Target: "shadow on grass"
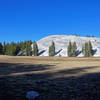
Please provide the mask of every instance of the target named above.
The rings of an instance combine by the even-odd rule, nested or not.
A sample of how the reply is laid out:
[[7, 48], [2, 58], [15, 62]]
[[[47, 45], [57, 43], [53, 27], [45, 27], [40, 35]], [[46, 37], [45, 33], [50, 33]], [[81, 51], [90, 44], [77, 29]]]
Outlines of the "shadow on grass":
[[[27, 91], [34, 90], [38, 91], [40, 94], [40, 96], [35, 100], [73, 100], [71, 99], [75, 98], [75, 100], [100, 100], [100, 73], [82, 74], [84, 75], [79, 76], [75, 76], [72, 74], [76, 74], [80, 73], [85, 72], [88, 70], [94, 69], [100, 67], [98, 66], [87, 66], [89, 67], [83, 66], [85, 67], [75, 68], [76, 69], [61, 70], [57, 72], [53, 73], [48, 72], [40, 73], [33, 73], [21, 75], [17, 76], [18, 75], [12, 76], [4, 76], [0, 78], [0, 100], [6, 100], [6, 98], [9, 100], [25, 100], [25, 95]], [[27, 65], [15, 64], [1, 63], [0, 66], [0, 75], [4, 75], [5, 74], [8, 75], [15, 72], [15, 73], [19, 73], [35, 71], [40, 71], [47, 70], [55, 66], [56, 65]], [[38, 78], [43, 80], [39, 83], [37, 83]], [[63, 75], [72, 75], [74, 76], [63, 77]], [[57, 78], [52, 78], [55, 76], [61, 76]], [[8, 71], [6, 73], [6, 70], [10, 70]], [[1, 70], [2, 68], [2, 72]], [[4, 70], [4, 74], [3, 73]]]
[[12, 73], [17, 73], [26, 72], [39, 71], [46, 70], [51, 68], [55, 66], [56, 65], [48, 65], [38, 64], [32, 65], [28, 64], [24, 65], [26, 64], [20, 64], [6, 63], [0, 63], [0, 75], [8, 75]]

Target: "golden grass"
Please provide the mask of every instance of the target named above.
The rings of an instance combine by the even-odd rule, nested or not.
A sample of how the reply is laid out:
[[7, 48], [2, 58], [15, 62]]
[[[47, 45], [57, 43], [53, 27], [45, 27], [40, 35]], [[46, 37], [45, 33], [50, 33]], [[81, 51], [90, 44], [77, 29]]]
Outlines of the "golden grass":
[[[14, 76], [12, 75], [16, 76], [18, 75], [21, 76], [19, 75], [31, 74], [42, 73], [40, 74], [45, 73], [52, 73], [50, 74], [61, 72], [70, 70], [68, 71], [70, 72], [72, 69], [72, 72], [70, 73], [64, 73], [55, 74], [51, 77], [48, 78], [64, 77], [74, 76], [78, 76], [89, 73], [95, 73], [100, 72], [100, 58], [96, 58], [92, 57], [88, 58], [79, 58], [71, 57], [73, 58], [63, 57], [35, 57], [19, 56], [14, 57], [12, 56], [0, 56], [0, 61], [1, 63], [5, 63], [16, 64], [16, 65], [11, 66], [11, 67], [16, 68], [17, 64], [18, 64], [19, 64], [19, 72], [15, 71], [14, 73], [12, 70], [9, 70], [10, 68], [9, 64], [8, 66], [7, 64], [8, 68], [6, 68], [6, 71], [11, 71], [10, 74], [6, 74], [6, 75], [3, 74], [3, 76]], [[33, 70], [35, 65], [36, 67], [36, 64], [38, 68], [40, 64], [41, 66], [42, 64], [41, 68], [42, 67], [46, 65], [48, 65], [52, 67], [50, 68], [45, 69], [47, 70], [30, 71], [29, 72], [27, 71], [20, 72], [20, 66], [23, 67], [23, 71], [24, 70], [24, 64], [26, 69], [26, 64], [28, 68], [29, 65], [33, 65]], [[5, 71], [5, 70], [2, 66], [1, 64], [1, 69], [0, 73], [3, 73], [3, 70]], [[74, 73], [73, 71], [75, 70], [79, 70], [78, 71]], [[23, 66], [21, 66], [22, 64]], [[2, 75], [0, 76], [2, 77]]]
[[[98, 96], [98, 89], [100, 89], [100, 64], [100, 58], [91, 58], [93, 57], [87, 58], [78, 58], [58, 57], [32, 57], [20, 56], [16, 57], [8, 56], [0, 56], [0, 95], [0, 100], [5, 100], [5, 98], [9, 98], [7, 99], [12, 100], [12, 95], [13, 97], [14, 95], [13, 100], [25, 100], [25, 96], [27, 91], [33, 90], [35, 89], [41, 94], [42, 92], [42, 95], [36, 100], [59, 100], [54, 97], [60, 98], [59, 97], [58, 93], [64, 93], [60, 96], [61, 98], [60, 100], [73, 100], [71, 99], [67, 99], [73, 97], [73, 92], [75, 98], [76, 96], [77, 100], [98, 100], [100, 93]], [[41, 80], [42, 79], [44, 80], [43, 83], [39, 84], [38, 85], [37, 80]], [[81, 96], [77, 95], [81, 93]], [[68, 92], [70, 94], [66, 95]], [[64, 98], [63, 95], [64, 94], [65, 94], [65, 96]], [[93, 91], [90, 90], [92, 89]], [[93, 99], [90, 98], [92, 97]], [[78, 90], [78, 94], [77, 92]]]

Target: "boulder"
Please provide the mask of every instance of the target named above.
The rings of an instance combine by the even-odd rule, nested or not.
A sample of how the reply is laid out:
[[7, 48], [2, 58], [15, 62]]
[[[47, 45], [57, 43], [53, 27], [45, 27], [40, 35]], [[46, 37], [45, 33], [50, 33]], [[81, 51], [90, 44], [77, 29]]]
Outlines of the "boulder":
[[39, 94], [39, 93], [35, 91], [30, 91], [26, 93], [26, 99], [29, 100], [33, 100], [40, 95]]

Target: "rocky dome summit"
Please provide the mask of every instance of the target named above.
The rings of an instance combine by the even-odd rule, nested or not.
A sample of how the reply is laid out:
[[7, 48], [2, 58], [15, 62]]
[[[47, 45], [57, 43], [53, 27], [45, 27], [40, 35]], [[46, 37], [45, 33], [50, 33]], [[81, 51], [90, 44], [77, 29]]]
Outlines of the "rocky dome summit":
[[93, 49], [95, 52], [93, 56], [95, 57], [99, 57], [100, 55], [100, 38], [92, 37], [85, 37], [70, 35], [50, 35], [52, 36], [48, 36], [38, 41], [37, 42], [39, 50], [39, 56], [49, 56], [49, 52], [48, 54], [49, 50], [49, 46], [51, 45], [52, 41], [55, 43], [55, 49], [56, 53], [55, 51], [55, 56], [60, 56], [58, 55], [67, 57], [68, 56], [67, 51], [68, 45], [70, 41], [72, 42], [76, 42], [78, 55], [76, 56], [79, 57], [83, 57], [82, 48], [82, 47], [84, 44], [85, 43], [91, 41]]

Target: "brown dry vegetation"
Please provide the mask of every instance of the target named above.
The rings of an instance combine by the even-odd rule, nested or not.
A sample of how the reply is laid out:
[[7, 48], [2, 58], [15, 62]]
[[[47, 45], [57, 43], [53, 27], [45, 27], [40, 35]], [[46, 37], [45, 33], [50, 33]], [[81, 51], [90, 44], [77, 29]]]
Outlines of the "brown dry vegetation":
[[[40, 96], [35, 100], [73, 100], [71, 99], [75, 98], [75, 100], [100, 100], [100, 58], [76, 58], [56, 57], [16, 57], [4, 56], [0, 56], [0, 100], [5, 100], [6, 97], [9, 100], [25, 100], [25, 96], [27, 91], [34, 90], [40, 93]], [[38, 80], [41, 80], [39, 84], [38, 81]]]

